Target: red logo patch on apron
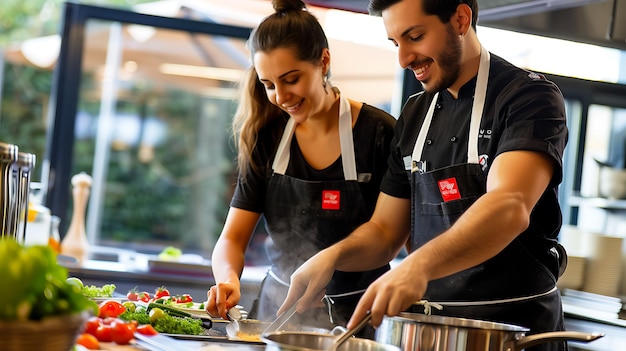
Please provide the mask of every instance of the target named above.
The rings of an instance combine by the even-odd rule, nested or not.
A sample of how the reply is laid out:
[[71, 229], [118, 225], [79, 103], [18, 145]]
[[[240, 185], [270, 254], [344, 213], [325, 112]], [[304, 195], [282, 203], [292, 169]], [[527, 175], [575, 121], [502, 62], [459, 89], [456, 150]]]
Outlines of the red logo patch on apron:
[[444, 202], [460, 199], [461, 195], [459, 191], [457, 183], [456, 178], [449, 178], [442, 180], [438, 181], [439, 188]]
[[336, 190], [324, 190], [322, 193], [322, 209], [329, 210], [339, 210], [340, 208], [340, 191]]

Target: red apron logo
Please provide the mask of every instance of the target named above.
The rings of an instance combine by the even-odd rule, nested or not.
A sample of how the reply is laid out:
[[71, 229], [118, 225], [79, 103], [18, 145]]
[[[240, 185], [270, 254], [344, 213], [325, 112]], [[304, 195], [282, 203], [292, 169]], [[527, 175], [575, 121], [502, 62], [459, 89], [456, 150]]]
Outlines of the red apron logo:
[[456, 178], [449, 178], [442, 180], [438, 181], [439, 188], [444, 202], [460, 199], [461, 195], [459, 191], [457, 183]]
[[331, 210], [339, 210], [340, 208], [340, 191], [336, 190], [324, 190], [322, 193], [322, 209]]

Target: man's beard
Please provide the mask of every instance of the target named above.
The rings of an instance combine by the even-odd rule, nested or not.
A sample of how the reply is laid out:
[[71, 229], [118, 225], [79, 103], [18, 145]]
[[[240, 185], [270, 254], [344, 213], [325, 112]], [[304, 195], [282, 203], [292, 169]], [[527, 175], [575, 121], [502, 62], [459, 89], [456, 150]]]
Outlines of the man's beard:
[[437, 60], [441, 76], [438, 80], [432, 81], [434, 82], [427, 87], [423, 82], [422, 86], [425, 91], [429, 93], [434, 93], [441, 90], [446, 89], [453, 85], [460, 75], [460, 62], [463, 50], [461, 40], [453, 31], [451, 24], [446, 25], [447, 32], [445, 48]]

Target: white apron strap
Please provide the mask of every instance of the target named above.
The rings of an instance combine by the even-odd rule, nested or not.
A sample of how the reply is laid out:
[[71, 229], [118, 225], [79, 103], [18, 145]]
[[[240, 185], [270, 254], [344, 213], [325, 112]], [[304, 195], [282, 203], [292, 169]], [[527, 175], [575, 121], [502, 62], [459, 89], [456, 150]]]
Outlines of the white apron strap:
[[[352, 127], [352, 120], [350, 104], [347, 98], [340, 95], [339, 128], [339, 133], [341, 149], [341, 153], [344, 176], [345, 180], [357, 180], [357, 176]], [[293, 119], [289, 118], [284, 131], [280, 142], [277, 151], [272, 167], [275, 173], [284, 175], [288, 166], [290, 157], [290, 147], [295, 129], [295, 123]]]
[[[489, 72], [490, 53], [485, 48], [481, 46], [481, 53], [473, 104], [472, 108], [469, 133], [467, 163], [471, 163], [478, 164], [478, 138], [486, 94]], [[432, 100], [417, 138], [412, 155], [412, 161], [417, 162], [422, 161], [422, 154], [423, 148], [432, 120], [434, 110], [438, 100], [439, 93], [437, 92]], [[418, 170], [414, 167], [411, 172]]]

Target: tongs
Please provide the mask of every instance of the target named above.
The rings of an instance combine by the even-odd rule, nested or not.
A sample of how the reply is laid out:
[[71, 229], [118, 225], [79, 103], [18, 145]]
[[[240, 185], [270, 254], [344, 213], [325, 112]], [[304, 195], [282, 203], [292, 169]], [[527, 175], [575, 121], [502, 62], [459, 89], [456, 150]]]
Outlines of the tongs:
[[273, 332], [279, 330], [296, 312], [297, 305], [300, 300], [299, 300], [286, 310], [281, 313], [261, 334]]
[[327, 350], [330, 351], [335, 351], [345, 342], [352, 337], [358, 332], [370, 321], [371, 317], [371, 313], [369, 310], [367, 313], [356, 326], [348, 330], [339, 336], [335, 341]]

